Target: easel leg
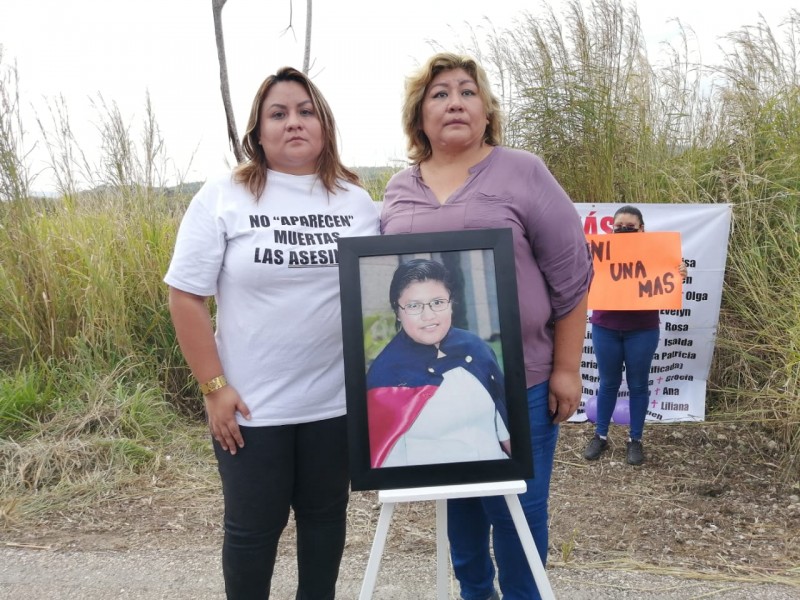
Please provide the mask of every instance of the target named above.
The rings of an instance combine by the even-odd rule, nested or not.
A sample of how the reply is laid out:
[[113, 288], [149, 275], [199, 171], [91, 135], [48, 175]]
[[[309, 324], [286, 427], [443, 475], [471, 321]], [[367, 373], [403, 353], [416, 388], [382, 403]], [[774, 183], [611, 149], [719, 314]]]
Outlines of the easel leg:
[[451, 498], [467, 498], [504, 495], [537, 585], [544, 600], [555, 600], [542, 564], [537, 552], [517, 495], [525, 491], [526, 485], [523, 480], [483, 483], [388, 490], [381, 490], [378, 496], [382, 506], [359, 600], [371, 600], [374, 590], [391, 519], [396, 503], [403, 502], [436, 500], [437, 548], [437, 600], [446, 600], [449, 596], [449, 547], [447, 533], [447, 500]]
[[390, 523], [395, 506], [393, 502], [382, 503], [381, 510], [371, 551], [360, 595], [358, 600], [370, 600], [374, 591], [382, 555], [384, 549]]
[[437, 600], [447, 600], [449, 596], [448, 576], [449, 572], [448, 544], [447, 527], [447, 500], [436, 500], [437, 556]]
[[542, 599], [543, 600], [555, 600], [555, 598], [545, 570], [538, 552], [535, 546], [534, 541], [517, 495], [515, 494], [505, 494], [505, 498], [526, 556], [528, 560], [534, 579]]

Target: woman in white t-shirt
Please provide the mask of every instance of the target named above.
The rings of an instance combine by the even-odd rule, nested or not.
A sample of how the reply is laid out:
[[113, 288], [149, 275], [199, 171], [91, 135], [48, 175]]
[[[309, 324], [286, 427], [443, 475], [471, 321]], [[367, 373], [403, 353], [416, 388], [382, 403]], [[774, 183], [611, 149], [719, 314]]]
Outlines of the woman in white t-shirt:
[[[207, 181], [194, 198], [184, 215], [165, 282], [170, 285], [169, 304], [180, 347], [203, 394], [225, 499], [223, 569], [228, 599], [268, 597], [279, 539], [293, 508], [297, 526], [298, 598], [317, 600], [333, 598], [345, 539], [348, 475], [338, 271], [337, 238], [344, 236], [372, 235], [378, 233], [378, 216], [374, 204], [359, 184], [357, 175], [340, 163], [333, 116], [320, 91], [303, 73], [287, 67], [266, 78], [254, 98], [243, 145], [247, 160], [225, 176]], [[213, 296], [217, 305], [215, 330], [206, 300]]]

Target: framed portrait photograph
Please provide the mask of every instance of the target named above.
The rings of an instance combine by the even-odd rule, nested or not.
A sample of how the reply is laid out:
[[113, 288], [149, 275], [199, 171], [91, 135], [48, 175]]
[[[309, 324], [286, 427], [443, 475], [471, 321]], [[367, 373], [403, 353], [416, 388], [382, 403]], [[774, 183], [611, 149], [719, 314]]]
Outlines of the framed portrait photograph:
[[483, 230], [343, 238], [338, 243], [351, 479], [352, 490], [376, 490], [517, 480], [532, 477], [529, 422], [511, 229]]

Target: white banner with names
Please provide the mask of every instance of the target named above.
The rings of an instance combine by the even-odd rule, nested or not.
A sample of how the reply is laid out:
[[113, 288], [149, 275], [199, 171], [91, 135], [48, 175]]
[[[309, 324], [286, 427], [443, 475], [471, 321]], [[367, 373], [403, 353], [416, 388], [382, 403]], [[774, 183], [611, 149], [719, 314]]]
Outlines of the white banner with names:
[[[687, 278], [683, 286], [683, 301], [681, 310], [660, 311], [660, 340], [651, 366], [650, 399], [647, 416], [648, 422], [702, 421], [705, 417], [705, 394], [717, 332], [732, 210], [731, 204], [644, 204], [635, 206], [642, 212], [647, 231], [678, 231], [681, 235], [682, 254], [688, 268]], [[581, 369], [583, 384], [582, 400], [578, 412], [569, 420], [580, 422], [587, 420], [586, 408], [595, 406], [599, 380], [591, 337], [591, 325], [587, 322]], [[614, 203], [575, 203], [586, 233], [610, 233], [613, 227], [613, 214], [623, 205]], [[628, 391], [624, 376], [618, 399], [618, 405], [627, 402]]]

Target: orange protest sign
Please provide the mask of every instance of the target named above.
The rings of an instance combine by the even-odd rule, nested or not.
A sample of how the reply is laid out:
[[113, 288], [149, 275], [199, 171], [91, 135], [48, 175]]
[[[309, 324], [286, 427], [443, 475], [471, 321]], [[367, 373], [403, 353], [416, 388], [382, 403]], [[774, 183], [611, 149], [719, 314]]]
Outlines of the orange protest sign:
[[586, 236], [593, 257], [594, 274], [588, 298], [588, 308], [606, 310], [643, 310], [680, 309], [682, 300], [682, 280], [678, 270], [681, 260], [681, 245], [679, 232], [656, 232], [652, 233], [594, 234]]

